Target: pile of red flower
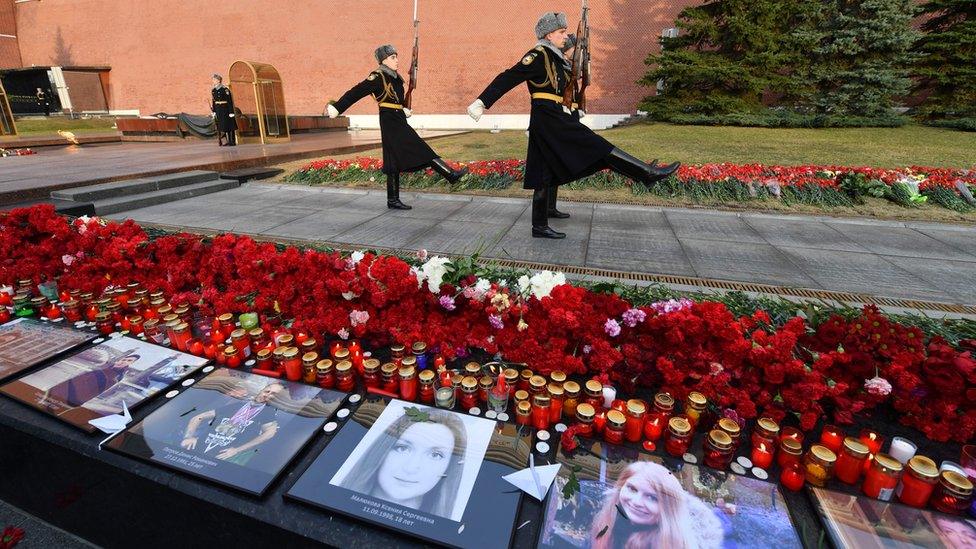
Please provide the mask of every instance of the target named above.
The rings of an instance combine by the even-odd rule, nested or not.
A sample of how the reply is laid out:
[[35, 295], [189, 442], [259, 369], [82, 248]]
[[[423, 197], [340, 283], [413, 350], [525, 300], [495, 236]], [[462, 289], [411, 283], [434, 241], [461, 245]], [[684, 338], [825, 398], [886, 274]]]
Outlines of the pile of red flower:
[[896, 323], [869, 306], [857, 318], [832, 317], [815, 326], [798, 316], [777, 327], [763, 310], [738, 319], [720, 302], [675, 300], [636, 307], [616, 295], [596, 292], [567, 283], [561, 274], [543, 273], [507, 280], [461, 271], [461, 263], [438, 257], [423, 257], [411, 264], [399, 258], [358, 252], [350, 255], [289, 247], [280, 252], [275, 245], [229, 234], [203, 241], [198, 235], [179, 234], [152, 239], [137, 225], [82, 218], [72, 222], [56, 214], [49, 205], [0, 214], [0, 285], [28, 278], [37, 282], [56, 279], [60, 288], [99, 292], [108, 286], [137, 281], [147, 288], [164, 290], [173, 302], [195, 302], [204, 312], [257, 312], [266, 317], [283, 317], [320, 340], [341, 337], [367, 338], [375, 345], [422, 340], [446, 357], [462, 356], [479, 348], [546, 373], [554, 369], [596, 377], [647, 398], [650, 391], [665, 390], [682, 399], [691, 391], [701, 391], [725, 413], [751, 419], [761, 413], [780, 418], [793, 413], [807, 430], [826, 414], [842, 424], [881, 405], [893, 406], [903, 423], [919, 428], [931, 439], [969, 442], [976, 433], [976, 364], [972, 340], [956, 349], [937, 337], [928, 341], [920, 328]]

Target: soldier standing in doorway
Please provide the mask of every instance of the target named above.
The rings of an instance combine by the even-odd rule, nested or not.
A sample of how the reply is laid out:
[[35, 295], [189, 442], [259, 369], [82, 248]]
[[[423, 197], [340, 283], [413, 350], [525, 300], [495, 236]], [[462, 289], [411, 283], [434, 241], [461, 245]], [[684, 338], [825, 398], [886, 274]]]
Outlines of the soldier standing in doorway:
[[39, 108], [44, 111], [45, 117], [50, 116], [50, 107], [51, 105], [46, 93], [44, 92], [42, 88], [38, 87], [37, 90], [36, 97], [37, 103]]
[[212, 75], [212, 103], [211, 108], [215, 120], [218, 140], [218, 145], [223, 146], [222, 134], [226, 134], [228, 146], [236, 146], [236, 135], [237, 125], [235, 117], [233, 98], [230, 89], [226, 86], [222, 84], [222, 76], [216, 73]]
[[361, 82], [348, 91], [336, 103], [327, 105], [326, 112], [331, 119], [335, 117], [369, 94], [378, 102], [383, 155], [383, 171], [387, 177], [387, 208], [407, 210], [412, 208], [399, 200], [400, 173], [416, 171], [429, 167], [453, 184], [468, 172], [467, 167], [456, 171], [437, 155], [406, 121], [412, 113], [405, 105], [404, 82], [398, 72], [398, 55], [393, 45], [382, 45], [373, 53], [379, 65]]
[[487, 109], [518, 84], [526, 82], [531, 96], [529, 139], [525, 170], [524, 188], [533, 190], [532, 209], [532, 236], [539, 238], [565, 238], [565, 233], [555, 231], [548, 224], [550, 206], [549, 197], [550, 189], [593, 174], [607, 168], [649, 186], [675, 172], [680, 164], [676, 163], [665, 166], [646, 163], [620, 150], [579, 121], [582, 111], [563, 107], [563, 93], [572, 80], [571, 67], [561, 50], [567, 38], [567, 23], [565, 13], [548, 12], [538, 20], [535, 31], [538, 43], [511, 68], [498, 75], [468, 108], [469, 115], [477, 121]]

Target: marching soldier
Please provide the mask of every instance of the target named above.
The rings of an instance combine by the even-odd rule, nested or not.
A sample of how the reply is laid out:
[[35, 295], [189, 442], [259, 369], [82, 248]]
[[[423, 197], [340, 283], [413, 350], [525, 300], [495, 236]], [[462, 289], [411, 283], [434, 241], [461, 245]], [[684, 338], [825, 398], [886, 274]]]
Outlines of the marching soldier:
[[348, 91], [336, 102], [327, 106], [327, 115], [333, 119], [365, 96], [370, 95], [378, 102], [383, 155], [383, 171], [387, 176], [387, 206], [391, 209], [408, 210], [412, 208], [404, 203], [399, 198], [400, 183], [399, 174], [403, 172], [414, 172], [429, 167], [453, 184], [468, 172], [467, 168], [455, 171], [441, 159], [406, 121], [411, 114], [410, 110], [404, 107], [404, 82], [398, 72], [398, 55], [393, 45], [383, 45], [376, 49], [374, 54], [379, 66], [361, 82]]
[[219, 147], [224, 145], [221, 134], [227, 134], [227, 146], [236, 146], [236, 133], [237, 127], [233, 99], [230, 89], [226, 86], [222, 84], [222, 79], [221, 75], [216, 73], [212, 75], [213, 88], [212, 86], [212, 112], [214, 116], [217, 130], [218, 143]]
[[36, 96], [36, 100], [39, 108], [43, 110], [46, 117], [50, 116], [50, 108], [51, 104], [47, 96], [46, 92], [44, 92], [42, 88], [37, 88]]
[[677, 171], [678, 163], [665, 166], [650, 165], [622, 151], [581, 123], [579, 114], [563, 108], [563, 92], [572, 79], [571, 67], [561, 51], [567, 37], [567, 23], [565, 13], [548, 12], [541, 17], [534, 28], [539, 42], [514, 66], [498, 75], [468, 108], [469, 115], [477, 121], [487, 109], [518, 84], [526, 82], [531, 96], [531, 108], [524, 188], [533, 189], [532, 210], [532, 236], [542, 238], [565, 238], [565, 233], [553, 230], [548, 224], [550, 205], [549, 193], [557, 187], [607, 168], [649, 186]]

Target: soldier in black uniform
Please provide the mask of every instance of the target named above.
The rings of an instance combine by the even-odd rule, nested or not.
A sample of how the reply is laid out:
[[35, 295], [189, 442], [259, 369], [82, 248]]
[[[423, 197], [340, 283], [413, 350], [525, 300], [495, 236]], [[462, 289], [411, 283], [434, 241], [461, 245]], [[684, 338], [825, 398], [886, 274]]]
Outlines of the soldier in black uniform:
[[212, 75], [213, 88], [212, 86], [212, 112], [214, 115], [217, 129], [218, 145], [223, 147], [222, 134], [226, 134], [227, 138], [227, 145], [232, 146], [236, 146], [236, 135], [237, 125], [235, 117], [234, 103], [230, 89], [226, 86], [222, 84], [222, 79], [221, 75], [216, 73]]
[[38, 105], [44, 112], [44, 116], [50, 116], [50, 108], [51, 104], [42, 88], [37, 88], [36, 98]]
[[336, 117], [365, 96], [370, 95], [378, 102], [383, 154], [383, 171], [387, 176], [387, 208], [408, 210], [412, 208], [401, 202], [399, 195], [400, 182], [399, 173], [417, 171], [429, 167], [453, 184], [468, 172], [467, 168], [455, 171], [448, 165], [424, 142], [406, 121], [412, 112], [403, 106], [404, 94], [404, 82], [397, 71], [398, 65], [397, 53], [392, 45], [382, 45], [373, 52], [379, 65], [361, 82], [348, 91], [336, 102], [327, 106], [328, 117]]
[[620, 150], [580, 122], [579, 115], [562, 106], [562, 92], [571, 80], [571, 67], [561, 51], [567, 36], [566, 14], [550, 12], [543, 15], [536, 25], [535, 32], [539, 41], [515, 66], [498, 75], [468, 108], [469, 115], [476, 120], [501, 97], [520, 83], [526, 82], [531, 96], [531, 108], [524, 188], [534, 190], [532, 206], [532, 236], [544, 238], [564, 238], [566, 234], [553, 230], [548, 224], [549, 198], [550, 189], [608, 168], [630, 178], [649, 186], [673, 173], [679, 167], [678, 162], [665, 166], [650, 165]]

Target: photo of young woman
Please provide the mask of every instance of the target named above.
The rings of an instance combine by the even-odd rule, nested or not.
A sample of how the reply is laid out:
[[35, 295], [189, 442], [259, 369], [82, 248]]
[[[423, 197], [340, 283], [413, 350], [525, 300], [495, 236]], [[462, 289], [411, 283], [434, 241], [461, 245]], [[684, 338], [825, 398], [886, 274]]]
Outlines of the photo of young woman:
[[633, 462], [625, 469], [606, 498], [592, 525], [590, 546], [594, 549], [625, 549], [648, 548], [700, 549], [721, 547], [723, 530], [719, 519], [700, 499], [686, 492], [676, 477], [664, 466], [650, 462]]
[[493, 429], [492, 422], [395, 400], [389, 404], [364, 438], [333, 478], [330, 483], [373, 498], [425, 513], [455, 520], [462, 516]]

